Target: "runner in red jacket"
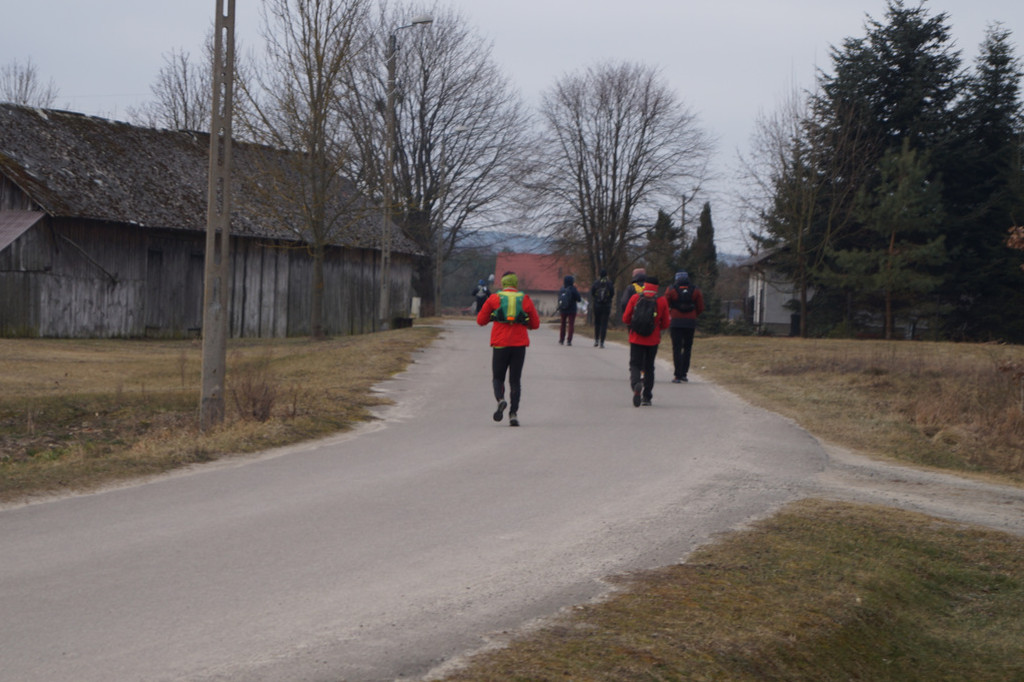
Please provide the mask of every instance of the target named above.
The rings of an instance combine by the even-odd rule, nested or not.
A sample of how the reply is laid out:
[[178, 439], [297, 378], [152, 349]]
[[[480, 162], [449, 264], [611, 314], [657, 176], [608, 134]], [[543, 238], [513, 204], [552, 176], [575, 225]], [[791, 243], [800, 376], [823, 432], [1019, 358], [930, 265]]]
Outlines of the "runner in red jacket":
[[[510, 406], [509, 421], [511, 426], [520, 426], [517, 416], [521, 393], [521, 378], [526, 348], [529, 344], [529, 330], [539, 329], [540, 317], [530, 297], [518, 290], [518, 276], [512, 272], [507, 272], [501, 278], [502, 290], [491, 295], [484, 303], [477, 315], [477, 324], [483, 326], [492, 323], [490, 343], [492, 347], [492, 385], [497, 404], [497, 408], [493, 415], [494, 421], [501, 422], [505, 408]], [[509, 379], [509, 404], [505, 399], [505, 378], [507, 372]]]

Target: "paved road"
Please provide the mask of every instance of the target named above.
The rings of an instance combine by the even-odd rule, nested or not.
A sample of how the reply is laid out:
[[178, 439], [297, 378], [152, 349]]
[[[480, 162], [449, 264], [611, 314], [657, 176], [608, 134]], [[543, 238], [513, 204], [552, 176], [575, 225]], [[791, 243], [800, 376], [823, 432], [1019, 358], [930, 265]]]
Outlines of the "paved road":
[[827, 471], [828, 455], [815, 440], [787, 420], [756, 409], [701, 379], [673, 386], [664, 343], [653, 407], [633, 408], [627, 378], [627, 350], [619, 345], [597, 350], [581, 337], [574, 347], [560, 347], [550, 329], [535, 331], [526, 366], [520, 429], [492, 422], [487, 331], [459, 320], [403, 374], [380, 387], [398, 402], [378, 422], [346, 436], [220, 464], [138, 485], [0, 511], [0, 674], [2, 682], [146, 680], [245, 681], [414, 679], [512, 629], [607, 592], [606, 576], [677, 561], [698, 545], [810, 491], [848, 487], [852, 463], [841, 477]]

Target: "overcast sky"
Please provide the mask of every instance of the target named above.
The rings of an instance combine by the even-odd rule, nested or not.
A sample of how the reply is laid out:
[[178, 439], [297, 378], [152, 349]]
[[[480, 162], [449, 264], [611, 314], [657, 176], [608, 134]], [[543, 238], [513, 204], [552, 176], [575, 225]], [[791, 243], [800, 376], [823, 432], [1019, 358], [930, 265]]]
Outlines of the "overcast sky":
[[[717, 140], [714, 168], [720, 179], [708, 187], [720, 249], [738, 250], [740, 231], [728, 207], [738, 155], [746, 151], [757, 115], [774, 110], [784, 95], [794, 87], [811, 87], [816, 67], [829, 68], [829, 50], [848, 37], [862, 37], [867, 16], [884, 21], [886, 0], [707, 0], [698, 3], [669, 0], [450, 0], [445, 4], [460, 9], [472, 27], [493, 42], [493, 56], [530, 104], [560, 76], [602, 61], [631, 61], [659, 67], [668, 83]], [[198, 56], [218, 3], [214, 0], [177, 0], [165, 2], [131, 0], [44, 0], [33, 2], [7, 2], [0, 16], [0, 66], [31, 58], [44, 82], [52, 78], [60, 93], [56, 107], [121, 119], [127, 107], [151, 99], [150, 87], [164, 63], [163, 54], [182, 48]], [[1011, 31], [1018, 55], [1024, 54], [1024, 0], [929, 0], [924, 4], [931, 16], [944, 11], [966, 64], [972, 64], [987, 26], [996, 20]], [[245, 45], [257, 42], [257, 0], [236, 0], [236, 36]]]

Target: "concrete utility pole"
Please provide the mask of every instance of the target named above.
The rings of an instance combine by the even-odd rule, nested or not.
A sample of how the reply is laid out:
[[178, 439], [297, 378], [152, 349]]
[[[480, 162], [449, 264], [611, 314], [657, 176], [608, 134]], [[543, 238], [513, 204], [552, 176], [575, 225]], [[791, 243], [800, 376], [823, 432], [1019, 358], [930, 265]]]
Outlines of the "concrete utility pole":
[[216, 0], [216, 14], [213, 71], [212, 116], [210, 138], [206, 251], [205, 258], [202, 382], [202, 394], [200, 410], [200, 428], [204, 431], [222, 422], [225, 415], [226, 340], [228, 333], [228, 310], [230, 286], [229, 247], [231, 202], [232, 128], [234, 64], [234, 0]]
[[385, 170], [384, 177], [382, 233], [379, 326], [379, 330], [387, 330], [390, 325], [390, 295], [392, 220], [392, 190], [395, 155], [395, 94], [397, 38], [394, 31], [389, 36], [386, 54], [387, 79], [386, 83]]
[[385, 57], [387, 74], [386, 89], [385, 171], [383, 177], [383, 210], [381, 240], [381, 265], [379, 329], [386, 330], [390, 328], [391, 314], [391, 295], [392, 227], [393, 177], [395, 161], [396, 107], [395, 87], [396, 83], [397, 31], [415, 26], [432, 24], [433, 19], [429, 15], [416, 16], [408, 25], [398, 26], [389, 34]]

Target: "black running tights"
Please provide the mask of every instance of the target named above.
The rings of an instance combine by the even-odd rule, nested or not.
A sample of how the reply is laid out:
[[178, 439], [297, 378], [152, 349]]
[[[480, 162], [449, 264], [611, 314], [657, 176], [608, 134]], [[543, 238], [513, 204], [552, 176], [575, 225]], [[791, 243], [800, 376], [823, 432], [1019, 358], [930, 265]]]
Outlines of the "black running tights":
[[507, 371], [509, 379], [509, 401], [510, 413], [517, 413], [519, 405], [521, 390], [521, 377], [525, 359], [526, 346], [521, 346], [514, 347], [494, 348], [492, 358], [492, 381], [495, 399], [499, 401], [505, 398], [505, 389], [504, 384]]

